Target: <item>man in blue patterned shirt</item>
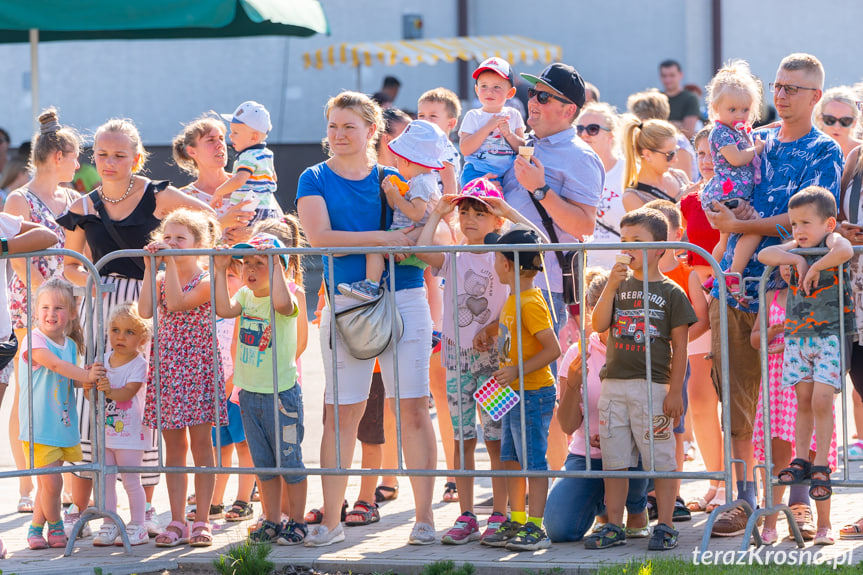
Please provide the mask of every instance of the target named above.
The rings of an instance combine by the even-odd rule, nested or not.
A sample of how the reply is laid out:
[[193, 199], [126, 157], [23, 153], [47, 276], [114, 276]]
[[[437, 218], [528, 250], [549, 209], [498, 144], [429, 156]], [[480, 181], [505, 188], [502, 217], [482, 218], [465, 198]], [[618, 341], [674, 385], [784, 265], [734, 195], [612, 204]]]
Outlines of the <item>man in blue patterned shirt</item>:
[[[788, 203], [791, 196], [809, 186], [815, 185], [828, 189], [838, 199], [844, 161], [841, 149], [835, 142], [812, 125], [813, 109], [822, 96], [824, 70], [819, 60], [812, 55], [797, 53], [783, 58], [770, 88], [780, 124], [757, 132], [754, 136], [765, 141], [761, 165], [762, 179], [755, 189], [751, 207], [743, 207], [738, 214], [715, 202], [713, 212], [706, 212], [715, 229], [730, 233], [727, 250], [720, 264], [723, 270], [729, 270], [737, 240], [741, 234], [759, 234], [764, 238], [742, 276], [756, 279], [745, 284], [746, 304], [729, 296], [726, 302], [719, 301], [718, 287], [713, 288], [709, 311], [712, 330], [713, 380], [718, 394], [720, 389], [720, 353], [723, 348], [728, 350], [730, 366], [735, 366], [729, 372], [731, 430], [732, 456], [745, 462], [747, 470], [751, 475], [754, 463], [751, 439], [761, 378], [760, 355], [748, 342], [757, 317], [757, 288], [764, 266], [757, 261], [757, 252], [766, 247], [780, 243], [779, 227], [790, 230]], [[747, 518], [741, 507], [722, 514], [714, 524], [713, 536], [733, 536], [744, 532]], [[808, 495], [792, 490], [789, 502], [804, 535], [810, 539], [815, 535]], [[753, 481], [743, 481], [743, 466], [736, 464], [738, 498], [746, 500], [755, 509], [755, 486]], [[728, 341], [720, 336], [720, 305], [728, 305]]]

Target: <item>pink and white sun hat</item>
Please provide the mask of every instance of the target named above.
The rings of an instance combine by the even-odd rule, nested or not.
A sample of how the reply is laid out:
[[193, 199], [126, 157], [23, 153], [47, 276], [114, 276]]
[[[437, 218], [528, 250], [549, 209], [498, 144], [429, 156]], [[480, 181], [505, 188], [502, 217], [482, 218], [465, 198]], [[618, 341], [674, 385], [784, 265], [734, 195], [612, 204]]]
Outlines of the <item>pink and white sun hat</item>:
[[447, 144], [447, 137], [438, 126], [427, 121], [421, 120], [416, 120], [409, 123], [402, 133], [388, 144], [389, 148], [395, 155], [426, 168], [440, 169], [444, 167], [442, 160]]
[[457, 205], [464, 200], [469, 198], [477, 200], [490, 207], [490, 204], [483, 199], [492, 197], [497, 198], [504, 198], [499, 188], [486, 177], [478, 177], [468, 182], [463, 188], [462, 192], [452, 201]]

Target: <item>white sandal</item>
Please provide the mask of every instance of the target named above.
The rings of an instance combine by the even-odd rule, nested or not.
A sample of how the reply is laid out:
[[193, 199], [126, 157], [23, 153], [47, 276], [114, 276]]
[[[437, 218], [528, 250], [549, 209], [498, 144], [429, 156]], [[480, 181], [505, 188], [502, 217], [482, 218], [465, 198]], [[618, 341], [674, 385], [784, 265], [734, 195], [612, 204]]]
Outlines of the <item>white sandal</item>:
[[707, 505], [705, 508], [705, 512], [710, 513], [716, 508], [726, 504], [726, 494], [725, 487], [717, 487], [715, 495]]

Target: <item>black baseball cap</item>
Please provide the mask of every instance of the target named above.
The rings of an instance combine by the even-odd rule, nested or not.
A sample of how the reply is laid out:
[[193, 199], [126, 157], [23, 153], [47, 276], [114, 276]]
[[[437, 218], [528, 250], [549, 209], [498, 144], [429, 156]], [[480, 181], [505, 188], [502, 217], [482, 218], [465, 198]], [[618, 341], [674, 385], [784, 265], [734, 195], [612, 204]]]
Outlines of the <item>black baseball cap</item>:
[[580, 75], [574, 67], [561, 63], [553, 63], [544, 69], [539, 77], [524, 73], [520, 74], [523, 78], [531, 84], [536, 85], [539, 81], [546, 85], [559, 94], [572, 102], [581, 108], [584, 106], [586, 98], [585, 86], [584, 81]]
[[[520, 226], [518, 224], [502, 235], [491, 233], [485, 236], [485, 244], [492, 245], [531, 244], [538, 245], [543, 242], [536, 231], [525, 226]], [[537, 251], [519, 251], [519, 263], [522, 271], [527, 271], [532, 270], [539, 271], [543, 271], [543, 263], [541, 252]], [[514, 252], [508, 252], [502, 251], [501, 254], [511, 261], [515, 261]]]

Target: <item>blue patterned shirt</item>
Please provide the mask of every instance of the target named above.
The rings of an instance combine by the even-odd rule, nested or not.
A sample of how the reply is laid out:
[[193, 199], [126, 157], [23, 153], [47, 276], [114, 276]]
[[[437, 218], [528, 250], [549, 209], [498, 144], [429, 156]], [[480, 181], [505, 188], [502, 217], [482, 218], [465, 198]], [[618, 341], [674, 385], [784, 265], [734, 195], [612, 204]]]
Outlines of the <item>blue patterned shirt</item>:
[[[757, 131], [755, 135], [765, 141], [761, 164], [762, 178], [753, 193], [752, 204], [761, 219], [787, 213], [789, 200], [795, 193], [811, 185], [821, 186], [834, 194], [838, 203], [841, 177], [844, 165], [843, 153], [838, 144], [822, 132], [813, 127], [807, 135], [793, 142], [779, 142], [779, 127]], [[760, 278], [764, 270], [764, 265], [757, 261], [757, 253], [766, 247], [779, 244], [781, 240], [776, 236], [765, 236], [744, 271], [743, 276], [749, 278]], [[732, 297], [728, 296], [728, 305], [747, 312], [757, 313], [758, 282], [746, 282], [746, 295], [756, 300], [745, 307]], [[728, 247], [719, 266], [726, 271], [730, 268], [735, 248], [740, 234], [731, 234], [728, 241]], [[710, 294], [715, 298], [719, 298], [719, 290], [715, 286]], [[768, 289], [774, 288], [768, 284]]]

